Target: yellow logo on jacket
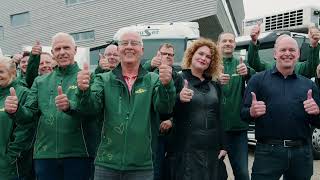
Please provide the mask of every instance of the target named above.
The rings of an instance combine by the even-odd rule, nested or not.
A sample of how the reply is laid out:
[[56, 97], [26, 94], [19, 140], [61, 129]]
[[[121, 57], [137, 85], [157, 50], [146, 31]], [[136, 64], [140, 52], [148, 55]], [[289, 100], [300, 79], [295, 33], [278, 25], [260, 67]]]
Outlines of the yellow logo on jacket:
[[147, 90], [140, 88], [134, 92], [137, 94], [140, 94], [145, 92]]
[[71, 87], [70, 85], [68, 89], [73, 89], [71, 90], [77, 89], [77, 86], [73, 85]]

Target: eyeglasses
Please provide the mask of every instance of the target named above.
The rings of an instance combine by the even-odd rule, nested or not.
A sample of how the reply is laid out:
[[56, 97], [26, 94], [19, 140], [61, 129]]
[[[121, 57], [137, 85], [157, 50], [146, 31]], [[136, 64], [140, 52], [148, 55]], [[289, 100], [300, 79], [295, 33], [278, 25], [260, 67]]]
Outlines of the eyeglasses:
[[103, 55], [105, 56], [103, 57], [112, 57], [110, 56], [118, 57], [119, 55], [115, 53], [108, 53]]
[[174, 54], [164, 52], [160, 52], [161, 55], [164, 56], [174, 57]]
[[118, 45], [127, 46], [130, 44], [132, 45], [130, 46], [136, 46], [141, 45], [141, 42], [140, 41], [130, 40], [125, 40], [117, 42], [120, 44]]

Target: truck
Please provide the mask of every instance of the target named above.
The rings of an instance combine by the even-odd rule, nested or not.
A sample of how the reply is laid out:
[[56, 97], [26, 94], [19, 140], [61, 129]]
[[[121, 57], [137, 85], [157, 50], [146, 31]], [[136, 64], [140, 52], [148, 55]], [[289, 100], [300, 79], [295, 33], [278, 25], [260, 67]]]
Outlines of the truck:
[[157, 51], [159, 47], [162, 43], [169, 43], [173, 45], [175, 49], [175, 59], [174, 66], [179, 67], [183, 58], [184, 52], [190, 43], [194, 40], [200, 38], [199, 25], [197, 22], [167, 22], [163, 23], [151, 23], [139, 24], [121, 28], [116, 32], [113, 39], [118, 42], [121, 34], [126, 31], [134, 31], [140, 34], [143, 40], [144, 48], [144, 54], [142, 58], [141, 63], [143, 63], [148, 60], [150, 60], [155, 56]]

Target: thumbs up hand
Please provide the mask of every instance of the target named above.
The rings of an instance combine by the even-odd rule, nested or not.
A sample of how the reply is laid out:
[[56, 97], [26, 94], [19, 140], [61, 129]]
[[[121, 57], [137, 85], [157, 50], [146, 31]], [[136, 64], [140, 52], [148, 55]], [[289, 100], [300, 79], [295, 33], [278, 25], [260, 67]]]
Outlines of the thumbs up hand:
[[163, 85], [165, 85], [169, 84], [172, 78], [172, 67], [166, 64], [166, 62], [162, 62], [160, 66], [158, 67], [159, 71], [159, 79]]
[[6, 100], [5, 101], [5, 111], [10, 114], [14, 114], [17, 111], [18, 107], [18, 99], [16, 95], [15, 89], [12, 86], [10, 89], [10, 96], [7, 96]]
[[244, 64], [243, 59], [244, 58], [240, 57], [239, 64], [238, 66], [237, 64], [236, 71], [239, 75], [244, 76], [248, 74], [248, 70], [246, 65]]
[[251, 92], [252, 98], [252, 103], [250, 109], [250, 116], [254, 118], [257, 118], [265, 114], [266, 112], [266, 106], [264, 102], [262, 101], [257, 101], [256, 96], [257, 95], [253, 92]]
[[316, 103], [312, 97], [312, 91], [310, 88], [307, 93], [307, 100], [306, 100], [303, 102], [305, 110], [308, 114], [313, 115], [318, 115], [320, 111], [319, 112], [319, 107]]
[[153, 59], [151, 61], [151, 67], [155, 68], [160, 66], [161, 64], [161, 54], [158, 50], [157, 53], [155, 57], [153, 57]]
[[184, 80], [184, 86], [180, 93], [180, 101], [183, 102], [190, 102], [194, 93], [193, 90], [189, 89], [188, 86], [188, 81], [186, 80]]
[[56, 96], [55, 101], [56, 107], [61, 111], [67, 111], [70, 107], [69, 101], [67, 96], [65, 95], [67, 94], [63, 94], [62, 87], [60, 86], [59, 85], [57, 89], [58, 93], [58, 96]]
[[261, 22], [258, 22], [258, 24], [252, 28], [250, 36], [251, 36], [251, 39], [254, 44], [258, 44], [257, 43], [261, 30]]
[[37, 40], [34, 46], [32, 47], [32, 51], [31, 51], [33, 55], [40, 55], [42, 51], [42, 47], [39, 41]]
[[90, 79], [90, 75], [89, 68], [87, 63], [84, 63], [83, 70], [79, 71], [77, 76], [77, 80], [78, 88], [83, 91], [87, 90], [89, 87]]

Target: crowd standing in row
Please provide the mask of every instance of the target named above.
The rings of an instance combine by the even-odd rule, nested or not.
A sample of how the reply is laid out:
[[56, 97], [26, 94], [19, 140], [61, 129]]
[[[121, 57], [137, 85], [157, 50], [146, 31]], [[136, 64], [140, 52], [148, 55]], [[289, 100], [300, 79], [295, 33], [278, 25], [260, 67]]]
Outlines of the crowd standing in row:
[[[129, 31], [122, 34], [119, 41], [110, 43], [100, 57], [99, 65], [92, 75], [86, 63], [81, 71], [74, 59], [77, 49], [74, 39], [67, 33], [57, 33], [52, 39], [52, 54], [42, 52], [40, 42], [36, 42], [30, 53], [24, 53], [21, 57], [17, 55], [12, 58], [0, 57], [0, 87], [1, 91], [0, 112], [0, 125], [2, 129], [0, 139], [0, 179], [37, 179], [42, 180], [69, 179], [156, 180], [160, 179], [177, 180], [189, 180], [194, 179], [213, 180], [228, 179], [223, 160], [227, 153], [236, 180], [249, 180], [247, 133], [248, 121], [255, 121], [257, 144], [251, 178], [255, 180], [277, 180], [283, 174], [285, 179], [310, 179], [313, 173], [313, 169], [310, 136], [310, 124], [320, 127], [319, 94], [317, 85], [309, 79], [314, 76], [319, 77], [319, 45], [320, 33], [317, 28], [309, 28], [310, 54], [306, 62], [296, 62], [300, 55], [297, 42], [288, 35], [280, 35], [275, 44], [274, 55], [275, 61], [270, 64], [262, 63], [259, 56], [259, 40], [260, 28], [258, 24], [252, 31], [247, 61], [234, 57], [235, 37], [232, 33], [220, 33], [217, 43], [203, 37], [195, 41], [186, 49], [182, 64], [182, 71], [178, 71], [174, 66], [174, 47], [170, 44], [161, 44], [154, 58], [144, 64], [140, 62], [144, 51], [142, 38], [138, 33]], [[20, 72], [17, 76], [16, 63], [19, 63]]]

